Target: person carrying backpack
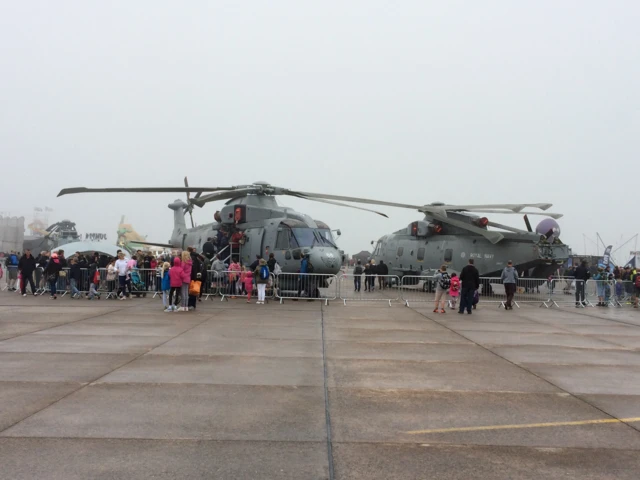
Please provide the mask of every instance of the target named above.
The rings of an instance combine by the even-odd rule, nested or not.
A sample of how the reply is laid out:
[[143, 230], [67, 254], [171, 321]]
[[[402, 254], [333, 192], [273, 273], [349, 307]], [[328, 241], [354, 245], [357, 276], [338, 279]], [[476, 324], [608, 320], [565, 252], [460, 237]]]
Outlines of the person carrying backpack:
[[267, 261], [263, 259], [260, 259], [259, 264], [254, 273], [255, 281], [257, 286], [258, 296], [257, 304], [265, 304], [266, 290], [267, 283], [268, 283], [270, 278], [270, 274], [269, 269], [267, 265]]
[[18, 270], [19, 258], [15, 251], [11, 251], [11, 252], [6, 261], [6, 266], [8, 274], [8, 279], [7, 283], [9, 291], [17, 291], [16, 285], [18, 276]]
[[362, 279], [362, 275], [364, 272], [364, 270], [361, 263], [361, 260], [358, 260], [357, 264], [354, 269], [354, 291], [356, 292], [360, 292], [361, 288]]
[[447, 265], [442, 265], [438, 273], [436, 274], [434, 279], [436, 283], [435, 306], [434, 313], [438, 313], [438, 309], [442, 313], [446, 313], [444, 306], [445, 306], [446, 299], [445, 295], [449, 290], [451, 286], [451, 278], [447, 272]]

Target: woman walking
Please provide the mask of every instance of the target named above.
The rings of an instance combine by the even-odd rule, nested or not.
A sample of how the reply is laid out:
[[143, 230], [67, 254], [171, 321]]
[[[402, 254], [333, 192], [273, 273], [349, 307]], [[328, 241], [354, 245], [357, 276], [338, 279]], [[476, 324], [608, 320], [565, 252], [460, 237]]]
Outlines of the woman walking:
[[57, 297], [57, 291], [56, 287], [62, 267], [62, 263], [58, 257], [58, 254], [54, 253], [51, 256], [51, 260], [49, 261], [45, 270], [45, 274], [50, 287], [50, 298], [55, 300]]

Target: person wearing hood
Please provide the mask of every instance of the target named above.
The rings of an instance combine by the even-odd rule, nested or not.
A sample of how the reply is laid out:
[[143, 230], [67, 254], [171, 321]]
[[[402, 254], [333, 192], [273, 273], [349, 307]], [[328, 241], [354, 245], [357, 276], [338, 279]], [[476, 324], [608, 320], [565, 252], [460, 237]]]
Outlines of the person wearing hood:
[[509, 261], [507, 265], [502, 272], [501, 279], [503, 283], [507, 299], [506, 301], [505, 308], [507, 310], [513, 310], [512, 302], [516, 291], [516, 285], [519, 279], [518, 274], [516, 270], [513, 266], [512, 261]]
[[36, 260], [31, 254], [30, 250], [26, 249], [19, 261], [18, 266], [18, 270], [20, 271], [22, 280], [21, 285], [21, 292], [23, 297], [26, 296], [26, 292], [27, 282], [29, 283], [32, 295], [36, 296], [36, 291], [33, 279], [33, 273], [36, 268]]
[[[195, 281], [200, 282], [200, 287], [202, 290], [202, 282], [203, 280], [202, 275], [203, 263], [200, 259], [199, 256], [195, 250], [190, 248], [190, 255], [192, 266], [190, 276], [190, 282]], [[189, 294], [188, 301], [188, 309], [191, 310], [196, 308], [198, 296]]]
[[257, 287], [258, 295], [258, 299], [257, 304], [264, 304], [266, 295], [266, 288], [268, 281], [269, 283], [270, 274], [266, 259], [260, 259], [259, 263], [256, 269], [255, 268], [254, 276]]
[[56, 287], [58, 280], [60, 272], [62, 269], [62, 263], [58, 256], [56, 253], [52, 253], [50, 261], [49, 261], [45, 270], [45, 274], [50, 287], [50, 299], [57, 299], [57, 291]]
[[[178, 256], [173, 259], [173, 265], [169, 271], [169, 282], [170, 286], [169, 299], [169, 303], [165, 312], [180, 311], [182, 310], [177, 306], [179, 293], [182, 287], [184, 273], [181, 260]], [[175, 304], [174, 301], [174, 294], [175, 296]]]
[[191, 276], [193, 269], [193, 263], [189, 251], [183, 251], [181, 255], [181, 261], [183, 273], [182, 275], [181, 298], [181, 307], [180, 311], [189, 311], [189, 285], [191, 280]]

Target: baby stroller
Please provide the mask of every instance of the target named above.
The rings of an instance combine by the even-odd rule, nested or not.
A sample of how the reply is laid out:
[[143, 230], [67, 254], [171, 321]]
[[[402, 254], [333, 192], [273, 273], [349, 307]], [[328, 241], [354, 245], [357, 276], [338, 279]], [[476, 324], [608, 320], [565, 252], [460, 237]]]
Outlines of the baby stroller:
[[132, 296], [133, 294], [138, 298], [141, 296], [146, 298], [147, 291], [146, 284], [142, 280], [139, 273], [138, 268], [133, 268], [130, 273], [131, 289]]

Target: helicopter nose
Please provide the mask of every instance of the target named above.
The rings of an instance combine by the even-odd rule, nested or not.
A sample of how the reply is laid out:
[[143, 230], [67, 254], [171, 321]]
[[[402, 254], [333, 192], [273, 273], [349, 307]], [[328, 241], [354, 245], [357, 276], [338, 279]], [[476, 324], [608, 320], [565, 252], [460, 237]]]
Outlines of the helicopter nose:
[[340, 268], [341, 264], [341, 255], [337, 249], [323, 247], [325, 248], [313, 248], [308, 252], [311, 262], [317, 270], [318, 266], [324, 270], [333, 271]]

